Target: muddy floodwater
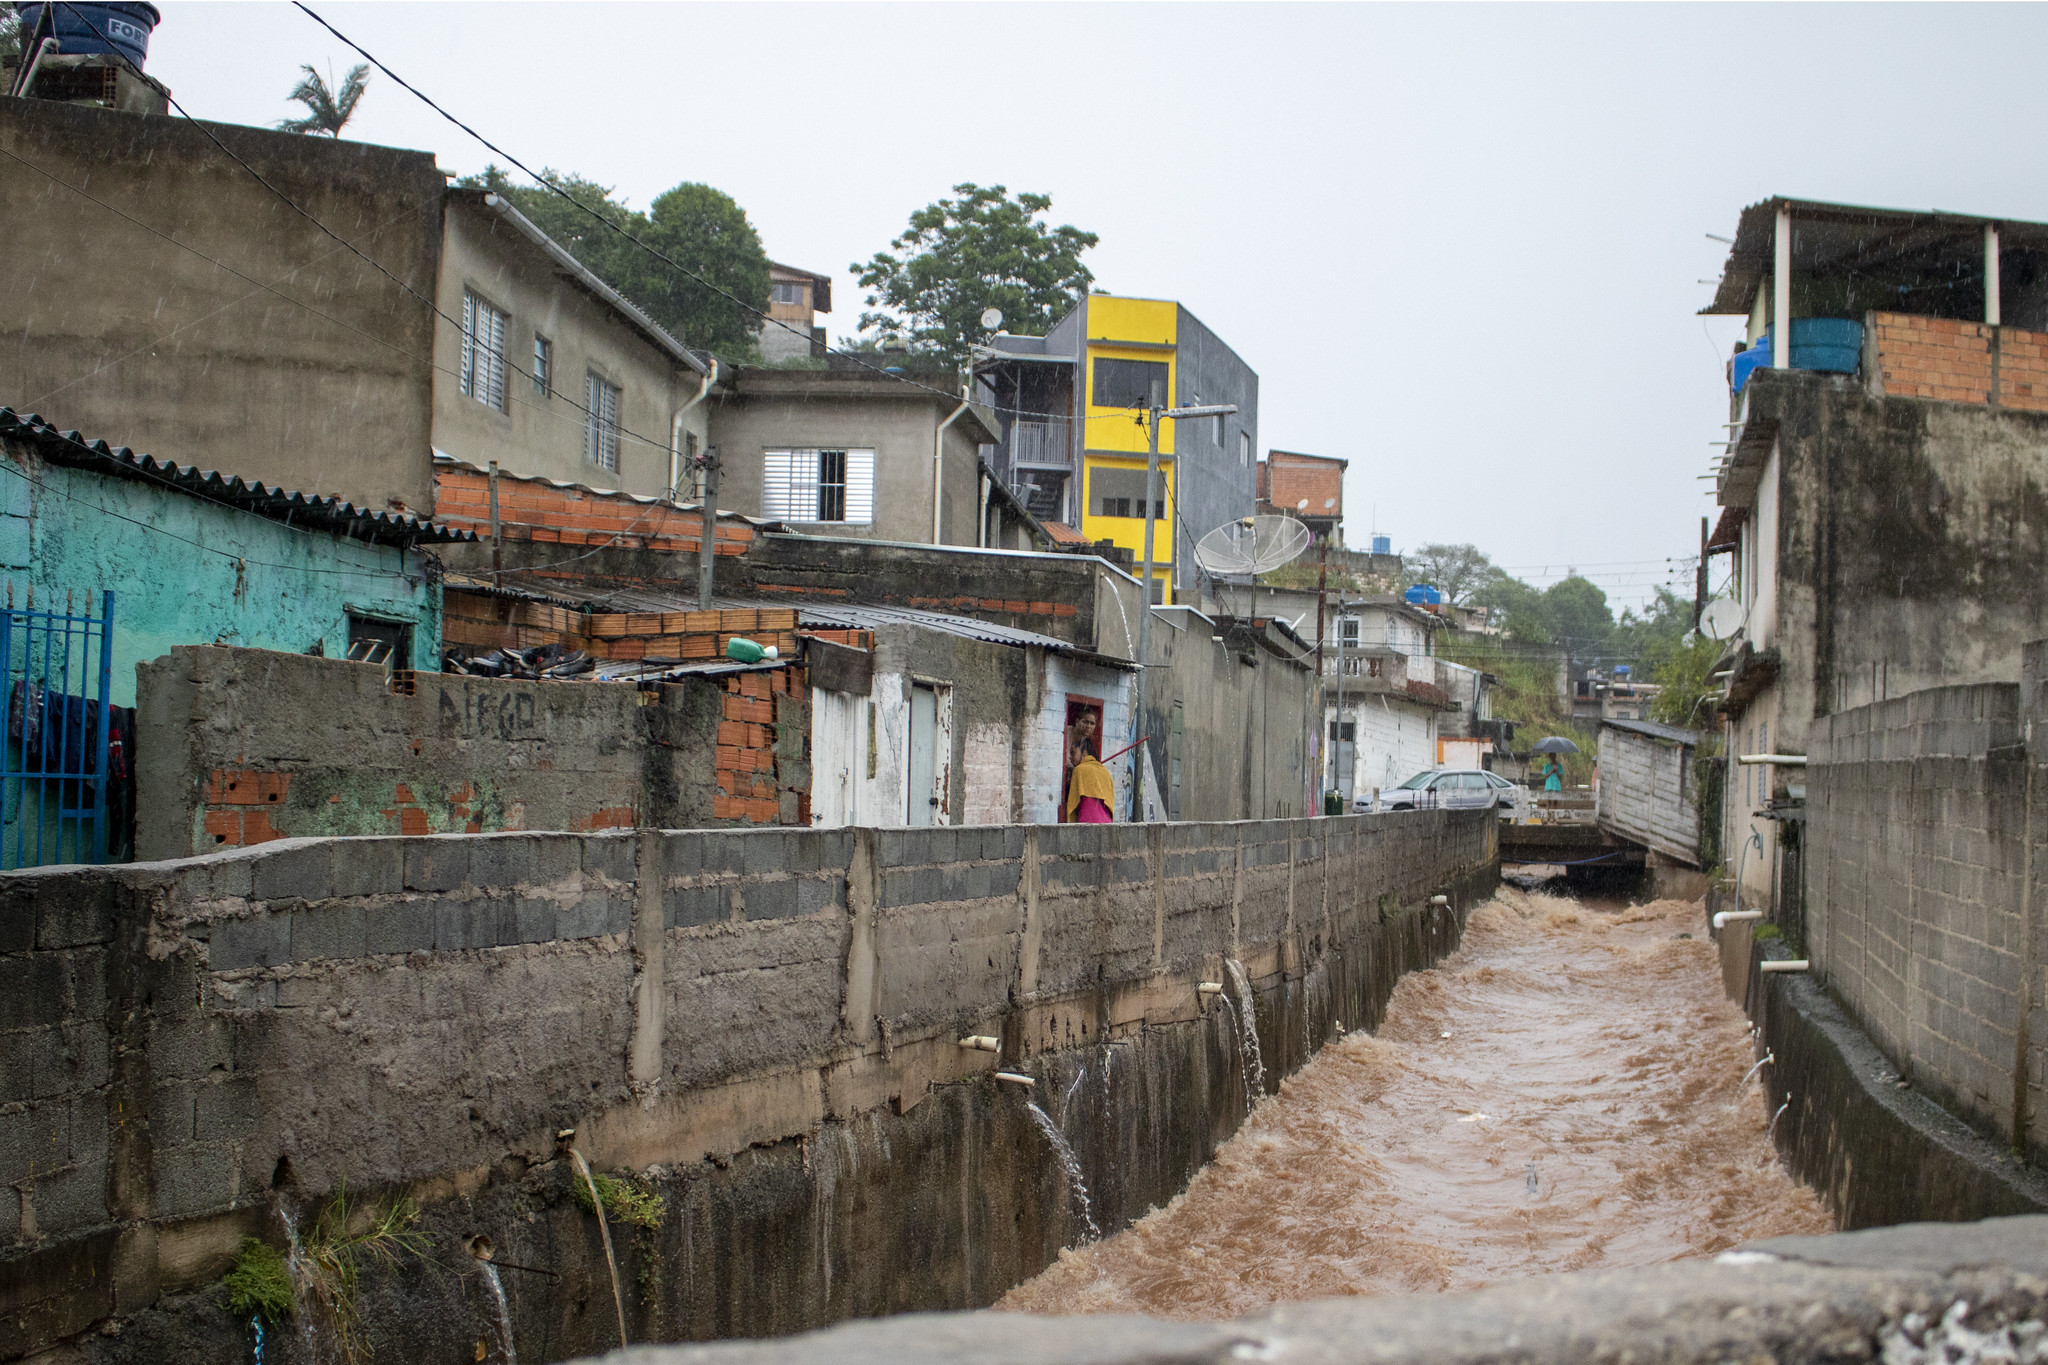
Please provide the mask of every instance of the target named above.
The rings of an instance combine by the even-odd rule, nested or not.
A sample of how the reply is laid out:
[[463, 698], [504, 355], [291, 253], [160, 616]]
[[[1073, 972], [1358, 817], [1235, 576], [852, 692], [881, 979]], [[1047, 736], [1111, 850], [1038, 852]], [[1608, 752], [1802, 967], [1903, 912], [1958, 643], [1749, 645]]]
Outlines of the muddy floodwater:
[[1336, 1040], [1260, 1106], [1183, 1195], [1116, 1236], [1076, 1250], [1006, 1296], [998, 1307], [1052, 1314], [1135, 1312], [1184, 1319], [1232, 1318], [1281, 1302], [1338, 1296], [1465, 1290], [1512, 1278], [1705, 1256], [1759, 1237], [1832, 1230], [1820, 1202], [1770, 1158], [1765, 1138], [1770, 1112], [1757, 1079], [1745, 1017], [1725, 996], [1699, 906], [1672, 901], [1598, 908], [1567, 899], [1509, 889], [1473, 913], [1461, 950], [1435, 969], [1412, 974], [1399, 983], [1380, 1031]]

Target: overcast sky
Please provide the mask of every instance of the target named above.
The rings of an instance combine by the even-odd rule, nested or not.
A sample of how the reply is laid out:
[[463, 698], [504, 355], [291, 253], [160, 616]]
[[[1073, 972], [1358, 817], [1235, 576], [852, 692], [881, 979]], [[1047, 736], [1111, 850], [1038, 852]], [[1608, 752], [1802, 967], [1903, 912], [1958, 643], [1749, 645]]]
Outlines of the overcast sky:
[[[2048, 14], [2040, 5], [1248, 5], [312, 3], [339, 28], [527, 164], [578, 171], [639, 207], [678, 181], [706, 181], [738, 199], [774, 258], [836, 274], [833, 337], [855, 330], [861, 301], [848, 265], [884, 248], [913, 211], [966, 180], [1050, 194], [1053, 219], [1101, 234], [1087, 261], [1105, 290], [1181, 300], [1261, 375], [1261, 445], [1347, 457], [1347, 539], [1361, 547], [1375, 526], [1399, 547], [1468, 540], [1539, 585], [1577, 565], [1621, 606], [1643, 601], [1713, 508], [1703, 474], [1727, 407], [1721, 369], [1736, 323], [1698, 318], [1741, 206], [1772, 194], [2048, 220], [2034, 108]], [[345, 72], [353, 55], [289, 4], [161, 1], [148, 67], [195, 116], [264, 124], [298, 111], [284, 99], [303, 61]], [[396, 86], [375, 77], [349, 136], [436, 152], [443, 167], [470, 173], [490, 154]]]

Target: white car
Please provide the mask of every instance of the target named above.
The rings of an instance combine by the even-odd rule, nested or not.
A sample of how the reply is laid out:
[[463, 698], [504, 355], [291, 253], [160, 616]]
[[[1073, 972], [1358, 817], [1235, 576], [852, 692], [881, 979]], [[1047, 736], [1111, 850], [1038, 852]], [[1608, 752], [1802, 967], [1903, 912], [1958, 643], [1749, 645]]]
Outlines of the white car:
[[1478, 769], [1434, 769], [1425, 769], [1397, 787], [1379, 791], [1377, 807], [1370, 795], [1357, 798], [1355, 808], [1358, 812], [1427, 809], [1496, 809], [1505, 821], [1518, 818], [1528, 799], [1521, 787], [1494, 773]]

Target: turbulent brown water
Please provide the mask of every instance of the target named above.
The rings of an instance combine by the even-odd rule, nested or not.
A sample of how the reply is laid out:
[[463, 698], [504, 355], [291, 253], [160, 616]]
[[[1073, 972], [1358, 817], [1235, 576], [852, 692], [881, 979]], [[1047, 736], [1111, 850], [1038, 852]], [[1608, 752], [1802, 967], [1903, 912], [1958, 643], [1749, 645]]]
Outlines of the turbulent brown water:
[[1698, 906], [1674, 901], [1604, 911], [1559, 898], [1508, 889], [1473, 913], [1461, 950], [1435, 969], [1409, 975], [1396, 988], [1382, 1029], [1333, 1042], [1257, 1110], [1183, 1195], [1113, 1238], [1073, 1251], [1002, 1299], [998, 1307], [1054, 1314], [1134, 1312], [1185, 1319], [1235, 1318], [1279, 1302], [1349, 1295], [1460, 1290], [1542, 1273], [1641, 1265], [1710, 1254], [1758, 1237], [1832, 1230], [1819, 1201], [1770, 1158], [1764, 1138], [1769, 1115], [1757, 1079], [1743, 1080], [1753, 1061], [1746, 1020], [1726, 998]]

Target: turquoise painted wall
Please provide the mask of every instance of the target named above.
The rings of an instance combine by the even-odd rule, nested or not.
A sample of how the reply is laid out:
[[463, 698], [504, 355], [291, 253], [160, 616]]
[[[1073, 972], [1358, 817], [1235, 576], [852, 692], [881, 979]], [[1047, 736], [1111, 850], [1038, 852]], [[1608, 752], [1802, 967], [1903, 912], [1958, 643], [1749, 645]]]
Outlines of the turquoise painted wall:
[[26, 605], [26, 590], [33, 584], [36, 605], [61, 607], [68, 591], [81, 612], [107, 588], [116, 594], [111, 702], [136, 705], [136, 664], [165, 655], [173, 645], [218, 643], [299, 653], [320, 642], [332, 658], [346, 653], [349, 610], [413, 623], [413, 669], [438, 670], [441, 627], [440, 585], [425, 581], [422, 556], [321, 531], [305, 531], [148, 482], [37, 463], [28, 466], [0, 452], [0, 573], [12, 584], [16, 607]]

